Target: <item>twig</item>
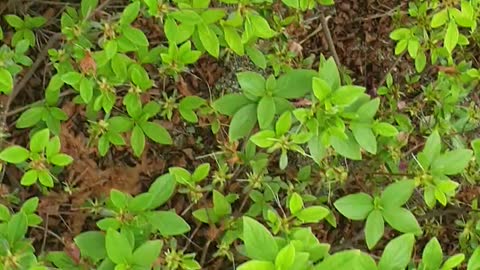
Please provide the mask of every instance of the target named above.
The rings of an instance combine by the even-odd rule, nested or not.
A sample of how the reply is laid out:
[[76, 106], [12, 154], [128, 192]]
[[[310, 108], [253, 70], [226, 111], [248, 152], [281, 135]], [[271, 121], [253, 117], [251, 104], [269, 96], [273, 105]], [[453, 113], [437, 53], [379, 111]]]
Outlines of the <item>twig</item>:
[[[358, 22], [362, 22], [374, 19], [391, 16], [395, 14], [398, 10], [402, 8], [406, 3], [402, 3], [396, 7], [386, 12], [377, 14], [363, 18], [358, 18], [350, 22], [353, 23]], [[401, 16], [402, 15], [405, 15], [409, 13], [405, 11], [400, 11]]]
[[378, 86], [382, 86], [385, 82], [387, 78], [387, 76], [398, 64], [405, 54], [405, 52], [404, 51], [390, 67], [389, 69], [383, 78], [378, 85]]
[[[323, 12], [323, 9], [320, 9], [320, 18], [321, 24], [325, 34], [328, 44], [331, 53], [335, 61], [338, 68], [342, 67], [341, 66], [341, 63], [335, 48], [334, 42], [331, 33], [329, 29], [327, 20]], [[342, 82], [343, 82], [343, 75], [341, 74], [340, 73]]]
[[[17, 108], [6, 113], [6, 117], [10, 117], [22, 112], [30, 108], [43, 103], [45, 102], [45, 99], [43, 99], [29, 104], [25, 106], [18, 108]], [[71, 89], [68, 90], [63, 92], [59, 94], [59, 97], [64, 97], [76, 93]]]
[[[301, 45], [311, 38], [317, 34], [321, 31], [322, 31], [323, 27], [323, 24], [319, 24], [317, 28], [306, 37], [298, 43]], [[329, 18], [330, 20], [330, 15], [329, 17], [328, 15], [326, 19], [328, 23]]]

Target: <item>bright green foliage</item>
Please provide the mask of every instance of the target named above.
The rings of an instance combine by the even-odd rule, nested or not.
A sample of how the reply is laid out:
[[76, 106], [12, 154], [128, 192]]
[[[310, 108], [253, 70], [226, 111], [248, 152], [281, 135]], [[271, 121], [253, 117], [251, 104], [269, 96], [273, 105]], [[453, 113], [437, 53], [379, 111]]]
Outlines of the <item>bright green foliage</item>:
[[29, 186], [34, 184], [38, 181], [42, 186], [49, 187], [53, 187], [55, 176], [50, 171], [50, 166], [63, 167], [67, 166], [74, 161], [71, 156], [61, 153], [60, 150], [61, 146], [59, 137], [57, 136], [50, 138], [50, 133], [49, 129], [43, 129], [33, 134], [30, 140], [29, 150], [20, 146], [11, 146], [4, 149], [0, 154], [0, 159], [8, 163], [15, 164], [26, 169], [20, 182], [22, 185]]
[[33, 17], [26, 15], [23, 20], [19, 17], [15, 15], [5, 15], [4, 18], [8, 25], [15, 29], [15, 33], [12, 38], [11, 42], [13, 47], [15, 47], [23, 40], [27, 40], [30, 47], [34, 47], [36, 44], [36, 38], [33, 30], [42, 26], [46, 23], [46, 19], [40, 16], [38, 17]]
[[404, 233], [412, 233], [419, 235], [422, 231], [414, 215], [405, 208], [401, 207], [409, 200], [415, 188], [415, 184], [413, 180], [403, 180], [395, 183], [391, 184], [384, 189], [381, 195], [373, 198], [369, 195], [364, 193], [351, 194], [341, 198], [334, 203], [335, 206], [340, 213], [346, 217], [353, 220], [366, 220], [365, 227], [365, 237], [368, 248], [373, 249], [378, 242], [383, 237], [384, 231], [384, 222], [386, 222], [393, 228]]
[[[44, 67], [44, 89], [35, 86], [32, 97], [44, 99], [22, 108], [7, 107], [7, 123], [31, 133], [27, 148], [9, 143], [7, 129], [1, 132], [4, 148], [0, 150], [0, 160], [25, 172], [19, 182], [25, 186], [41, 183], [20, 194], [43, 194], [19, 205], [16, 190], [0, 197], [0, 269], [123, 270], [188, 270], [208, 268], [218, 262], [243, 270], [419, 270], [480, 269], [480, 218], [476, 199], [469, 206], [466, 199], [479, 180], [480, 144], [477, 133], [480, 124], [476, 92], [480, 78], [478, 63], [474, 58], [480, 37], [477, 30], [480, 2], [476, 0], [448, 1], [409, 1], [406, 17], [401, 17], [403, 9], [393, 16], [394, 29], [389, 35], [396, 45], [392, 54], [413, 59], [412, 69], [393, 67], [383, 80], [385, 84], [368, 89], [353, 79], [358, 78], [330, 58], [302, 55], [303, 39], [294, 29], [310, 31], [320, 12], [336, 17], [326, 9], [335, 4], [333, 0], [221, 0], [217, 3], [209, 0], [130, 0], [122, 8], [112, 7], [108, 1], [83, 0], [77, 5], [66, 5], [60, 17], [60, 40], [48, 52]], [[90, 210], [88, 229], [73, 237], [73, 242], [65, 240], [65, 251], [52, 251], [49, 246], [36, 250], [38, 238], [28, 240], [30, 228], [44, 231], [48, 237], [55, 234], [36, 212], [56, 182], [64, 184], [72, 203], [84, 188], [69, 172], [63, 174], [62, 169], [77, 160], [61, 152], [60, 136], [72, 120], [87, 138], [81, 147], [90, 150], [87, 158], [97, 161], [99, 170], [113, 158], [121, 157], [139, 168], [151, 167], [150, 155], [168, 158], [185, 154], [185, 158], [166, 160], [166, 173], [158, 177], [146, 188], [151, 171], [140, 172], [142, 188], [133, 195], [119, 183], [101, 198], [91, 198], [80, 208]], [[32, 61], [26, 54], [38, 42], [33, 31], [47, 23], [43, 17], [6, 15], [0, 39], [8, 43], [0, 46], [0, 93], [10, 95]], [[453, 254], [434, 237], [424, 246], [426, 238], [419, 236], [440, 233], [445, 220], [427, 212], [438, 204], [467, 211], [447, 228], [459, 231], [459, 253]], [[344, 249], [319, 241], [334, 236], [333, 244], [359, 244], [341, 233], [331, 235], [330, 230], [361, 229], [354, 221], [362, 221], [366, 248]], [[216, 71], [209, 70], [213, 57], [223, 70], [237, 72], [233, 82], [210, 88], [217, 79]], [[53, 17], [42, 34], [58, 29]], [[26, 137], [14, 130], [8, 130], [19, 144]], [[14, 184], [16, 180], [9, 167], [5, 179]], [[149, 143], [176, 145], [172, 148], [150, 147]], [[339, 220], [332, 207], [349, 220]], [[365, 251], [383, 247], [372, 256]], [[412, 73], [413, 67], [419, 73], [428, 70], [427, 76]], [[12, 98], [6, 104], [16, 106], [18, 102]], [[422, 194], [425, 204], [413, 194]], [[230, 83], [240, 85], [239, 92]], [[457, 190], [466, 191], [457, 197]]]
[[[26, 235], [29, 227], [33, 227], [41, 223], [42, 219], [34, 213], [37, 209], [39, 201], [37, 197], [33, 197], [24, 202], [24, 203], [18, 212], [13, 213], [4, 205], [0, 203], [0, 243], [2, 247], [0, 250], [0, 268], [5, 269], [31, 269], [34, 267], [40, 267], [34, 252], [36, 252], [32, 245], [31, 240], [27, 239]], [[42, 267], [36, 269], [47, 269]]]
[[243, 72], [237, 74], [237, 78], [242, 90], [243, 95], [235, 94], [228, 94], [215, 101], [213, 107], [221, 113], [227, 115], [232, 116], [229, 132], [230, 140], [237, 140], [249, 134], [257, 122], [261, 129], [266, 129], [272, 126], [275, 116], [293, 108], [287, 99], [301, 98], [311, 91], [311, 86], [305, 83], [299, 84], [295, 82], [309, 81], [314, 76], [314, 72], [310, 70], [295, 70], [277, 78], [271, 76], [266, 79], [254, 72]]
[[424, 199], [426, 204], [431, 208], [435, 206], [437, 201], [441, 204], [445, 206], [450, 199], [455, 195], [458, 183], [450, 179], [449, 176], [461, 173], [469, 163], [473, 153], [471, 150], [461, 148], [441, 153], [442, 143], [438, 131], [434, 131], [428, 138], [422, 151], [417, 156], [418, 164], [422, 171], [415, 179], [417, 185], [422, 185], [424, 188]]
[[[461, 5], [438, 5], [438, 3], [414, 2], [409, 6], [408, 15], [413, 19], [414, 23], [408, 27], [404, 27], [398, 28], [391, 32], [390, 38], [397, 42], [395, 50], [395, 54], [399, 55], [405, 51], [415, 60], [415, 69], [420, 73], [425, 69], [427, 62], [427, 55], [430, 55], [429, 62], [433, 65], [442, 59], [447, 59], [451, 65], [455, 48], [469, 45], [469, 39], [475, 31], [477, 27], [478, 14], [475, 10], [478, 6], [478, 2], [474, 1], [460, 1]], [[469, 31], [461, 31], [463, 29]], [[443, 43], [441, 47], [439, 43]]]

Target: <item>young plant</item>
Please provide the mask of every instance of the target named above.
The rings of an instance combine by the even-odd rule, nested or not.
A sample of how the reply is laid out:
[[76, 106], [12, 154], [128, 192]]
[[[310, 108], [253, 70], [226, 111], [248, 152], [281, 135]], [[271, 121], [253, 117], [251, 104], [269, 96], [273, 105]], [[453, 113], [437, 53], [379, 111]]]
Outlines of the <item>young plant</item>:
[[[38, 180], [42, 186], [49, 187], [54, 187], [54, 176], [50, 173], [51, 166], [64, 167], [73, 162], [73, 158], [68, 155], [59, 152], [61, 147], [59, 136], [55, 136], [50, 139], [50, 133], [49, 129], [43, 129], [38, 131], [31, 137], [30, 142], [29, 149], [19, 146], [11, 146], [4, 149], [0, 154], [0, 160], [17, 165], [25, 169], [25, 172], [22, 177], [20, 183], [25, 186], [29, 186], [35, 184]], [[28, 160], [27, 165], [25, 162]]]
[[231, 194], [233, 196], [225, 196], [219, 192], [213, 189], [213, 208], [202, 208], [194, 211], [192, 214], [196, 219], [204, 223], [210, 224], [211, 223], [216, 224], [224, 219], [230, 217], [232, 213], [232, 209], [231, 205], [238, 196]]
[[442, 270], [450, 270], [459, 267], [465, 258], [465, 254], [456, 254], [450, 257], [444, 262], [443, 254], [441, 246], [437, 238], [435, 237], [428, 242], [423, 251], [422, 256], [422, 260], [418, 266], [418, 270], [435, 270], [439, 269]]
[[422, 234], [422, 230], [413, 214], [408, 210], [402, 206], [409, 200], [415, 188], [415, 182], [412, 180], [401, 180], [386, 187], [383, 191], [380, 196], [373, 197], [367, 194], [363, 193], [350, 194], [339, 199], [334, 203], [335, 208], [344, 216], [352, 220], [366, 220], [364, 231], [367, 245], [369, 249], [373, 249], [378, 242], [384, 235], [384, 224], [385, 220], [393, 229], [405, 233], [412, 233], [416, 235]]
[[148, 103], [142, 108], [141, 103], [139, 108], [134, 99], [125, 99], [125, 101], [128, 113], [131, 118], [122, 117], [122, 122], [128, 123], [128, 127], [132, 129], [132, 132], [130, 138], [130, 142], [134, 155], [138, 157], [142, 154], [145, 146], [145, 136], [157, 143], [167, 145], [172, 144], [172, 138], [166, 129], [159, 124], [149, 120], [160, 112], [160, 105], [153, 101]]
[[14, 50], [5, 44], [0, 47], [0, 93], [9, 94], [12, 92], [14, 84], [14, 79], [17, 74], [23, 70], [22, 65], [27, 67], [31, 65], [32, 61], [29, 57], [25, 55], [29, 49], [29, 45], [27, 40], [20, 40]]
[[42, 219], [34, 213], [37, 209], [39, 200], [36, 196], [25, 201], [19, 211], [12, 214], [10, 210], [4, 205], [0, 203], [0, 268], [7, 270], [27, 269], [46, 270], [47, 268], [40, 265], [36, 256], [34, 247], [32, 245], [32, 240], [25, 238], [29, 227], [34, 227], [42, 222]]
[[205, 180], [209, 174], [210, 170], [210, 164], [204, 163], [197, 167], [192, 174], [185, 169], [180, 167], [173, 167], [169, 168], [169, 172], [174, 178], [176, 182], [185, 187], [178, 192], [189, 194], [188, 195], [193, 203], [197, 203], [203, 196], [203, 194], [206, 190], [199, 185], [199, 183]]
[[313, 134], [303, 131], [293, 134], [289, 134], [292, 123], [291, 111], [286, 111], [278, 119], [275, 126], [275, 131], [271, 130], [264, 130], [257, 133], [250, 138], [251, 141], [261, 148], [268, 148], [268, 153], [272, 153], [277, 150], [281, 150], [281, 154], [279, 162], [279, 168], [283, 170], [288, 166], [288, 160], [287, 151], [294, 151], [303, 155], [307, 155], [306, 154], [300, 145], [304, 144], [310, 140]]
[[282, 217], [274, 210], [268, 210], [267, 216], [267, 220], [272, 228], [272, 232], [277, 233], [280, 231], [287, 233], [305, 224], [317, 223], [326, 218], [330, 215], [330, 210], [322, 206], [317, 205], [305, 207], [304, 202], [301, 196], [297, 193], [293, 193], [288, 201], [288, 208], [291, 215]]
[[420, 174], [415, 178], [416, 184], [424, 187], [424, 198], [425, 202], [429, 208], [435, 207], [437, 200], [441, 205], [445, 206], [454, 195], [459, 184], [448, 177], [448, 176], [462, 173], [470, 161], [473, 155], [472, 150], [459, 148], [451, 151], [441, 152], [442, 144], [439, 133], [436, 129], [428, 138], [422, 151], [418, 153], [415, 160], [421, 169]]
[[325, 156], [329, 147], [333, 147], [335, 153], [353, 160], [362, 160], [361, 148], [374, 155], [377, 151], [377, 142], [376, 135], [387, 137], [394, 137], [398, 132], [395, 127], [390, 124], [373, 119], [379, 107], [379, 99], [370, 100], [369, 96], [364, 93], [365, 88], [353, 85], [341, 85], [339, 72], [334, 59], [322, 60], [317, 76], [312, 79], [313, 94], [312, 101], [306, 104], [310, 104], [310, 108], [296, 108], [293, 113], [302, 126], [308, 132], [313, 135], [308, 142], [308, 147], [311, 155], [315, 162], [319, 163]]
[[96, 142], [97, 146], [100, 156], [105, 156], [109, 149], [111, 144], [116, 146], [120, 146], [125, 145], [125, 141], [122, 134], [130, 130], [131, 128], [131, 122], [128, 118], [119, 116], [116, 116], [95, 122], [92, 122], [89, 129], [90, 139], [90, 143]]
[[38, 16], [40, 17], [32, 17], [28, 15], [24, 16], [23, 20], [19, 17], [15, 15], [10, 14], [4, 16], [5, 21], [12, 27], [16, 30], [12, 38], [11, 43], [13, 47], [17, 46], [22, 40], [27, 40], [30, 47], [34, 47], [36, 44], [36, 38], [33, 30], [39, 28], [44, 25], [48, 21], [44, 17]]
[[237, 73], [237, 78], [242, 90], [242, 94], [228, 94], [223, 96], [214, 102], [213, 107], [221, 113], [232, 117], [229, 130], [229, 137], [231, 141], [237, 140], [248, 135], [258, 121], [260, 129], [265, 129], [270, 128], [273, 123], [275, 116], [293, 108], [288, 99], [301, 98], [311, 91], [311, 84], [309, 83], [315, 74], [312, 70], [293, 70], [276, 79], [272, 75], [265, 79], [259, 74], [250, 71]]

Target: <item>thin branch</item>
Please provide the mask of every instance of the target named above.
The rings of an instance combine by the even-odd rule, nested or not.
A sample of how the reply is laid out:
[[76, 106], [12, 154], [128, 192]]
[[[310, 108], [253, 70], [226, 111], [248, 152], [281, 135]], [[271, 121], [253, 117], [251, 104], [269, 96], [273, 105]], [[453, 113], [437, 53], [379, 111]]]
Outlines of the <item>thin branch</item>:
[[[338, 68], [342, 67], [341, 66], [341, 63], [337, 53], [336, 50], [334, 42], [329, 28], [327, 19], [324, 14], [323, 9], [320, 9], [320, 13], [319, 15], [322, 26], [323, 29], [327, 40], [330, 51], [335, 61]], [[343, 82], [343, 78], [342, 74], [340, 74], [342, 78], [341, 78]]]

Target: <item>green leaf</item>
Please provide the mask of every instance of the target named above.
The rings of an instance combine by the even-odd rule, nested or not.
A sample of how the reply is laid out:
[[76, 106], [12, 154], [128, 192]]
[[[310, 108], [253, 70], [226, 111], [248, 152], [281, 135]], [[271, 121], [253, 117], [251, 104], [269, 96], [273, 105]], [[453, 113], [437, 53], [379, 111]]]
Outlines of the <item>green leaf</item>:
[[28, 219], [26, 214], [22, 212], [18, 212], [11, 216], [11, 217], [6, 227], [6, 237], [10, 244], [11, 245], [24, 238], [26, 233], [27, 233], [28, 227]]
[[170, 18], [166, 18], [164, 24], [164, 31], [168, 41], [173, 42], [176, 44], [180, 44], [187, 40], [190, 36], [191, 37], [195, 29], [194, 25], [186, 24], [177, 25], [175, 21], [174, 20]]
[[130, 143], [133, 150], [135, 156], [139, 157], [142, 153], [144, 149], [145, 145], [145, 136], [141, 128], [137, 125], [135, 125], [132, 131]]
[[415, 188], [415, 184], [414, 180], [402, 180], [391, 184], [385, 188], [386, 189], [382, 192], [381, 199], [382, 205], [385, 207], [399, 207], [405, 204], [411, 196]]
[[477, 247], [471, 256], [468, 262], [467, 266], [467, 270], [476, 270], [480, 269], [480, 247]]
[[373, 259], [369, 255], [364, 253], [359, 250], [348, 250], [346, 251], [341, 251], [327, 257], [320, 263], [315, 266], [313, 270], [325, 270], [329, 269], [336, 270], [376, 270], [377, 268]]
[[445, 8], [440, 11], [434, 14], [432, 17], [430, 24], [432, 28], [437, 28], [443, 25], [447, 22], [448, 18], [448, 13], [447, 8]]
[[285, 111], [279, 118], [276, 123], [275, 128], [275, 133], [279, 136], [286, 134], [290, 129], [291, 127], [292, 122], [291, 113], [290, 111]]
[[135, 250], [133, 254], [133, 264], [138, 265], [150, 268], [155, 261], [159, 256], [164, 243], [160, 240], [151, 240], [144, 243]]
[[330, 211], [326, 208], [321, 206], [312, 206], [305, 208], [298, 212], [295, 216], [296, 217], [304, 223], [316, 223], [325, 218], [329, 215]]
[[298, 213], [299, 211], [303, 209], [304, 205], [302, 197], [297, 193], [295, 191], [291, 196], [289, 200], [289, 209], [292, 215], [294, 215]]
[[262, 148], [267, 148], [272, 146], [275, 142], [273, 139], [275, 138], [275, 132], [271, 130], [263, 130], [253, 135], [250, 139], [254, 144]]
[[176, 181], [181, 184], [187, 184], [185, 185], [192, 184], [191, 174], [185, 169], [180, 167], [170, 167], [169, 169], [169, 173], [173, 175]]
[[339, 154], [347, 158], [354, 160], [361, 160], [362, 158], [359, 144], [358, 144], [354, 138], [351, 134], [348, 134], [348, 138], [346, 139], [341, 138], [336, 136], [332, 136], [330, 140], [332, 140], [330, 142], [332, 146], [338, 153]]
[[423, 50], [419, 50], [415, 59], [415, 67], [417, 72], [420, 73], [425, 69], [426, 63], [427, 61], [425, 53]]
[[27, 160], [30, 154], [30, 152], [26, 149], [20, 146], [11, 146], [4, 149], [0, 153], [0, 160], [2, 160], [6, 162], [14, 164], [18, 164], [23, 162]]
[[52, 176], [51, 176], [49, 171], [47, 170], [40, 170], [42, 171], [37, 171], [38, 175], [38, 179], [41, 184], [46, 187], [52, 187], [54, 186], [54, 182]]
[[441, 246], [436, 237], [433, 237], [427, 244], [424, 249], [422, 255], [422, 263], [424, 266], [423, 270], [435, 270], [440, 269], [443, 259], [443, 254]]
[[93, 262], [97, 262], [105, 258], [107, 255], [105, 247], [105, 234], [101, 232], [97, 231], [86, 231], [88, 232], [83, 232], [74, 238], [75, 243], [79, 249], [83, 258], [90, 258]]
[[70, 156], [66, 154], [59, 153], [51, 157], [50, 160], [51, 163], [57, 166], [63, 167], [68, 165], [72, 163], [73, 162], [73, 158]]
[[371, 211], [367, 218], [365, 225], [365, 237], [368, 249], [373, 249], [380, 239], [383, 237], [384, 233], [384, 221], [381, 210], [374, 210], [372, 211]]
[[240, 265], [237, 269], [240, 270], [276, 270], [275, 266], [272, 262], [268, 261], [251, 260], [249, 261], [244, 263]]
[[244, 48], [248, 56], [253, 63], [258, 67], [262, 69], [265, 69], [267, 65], [267, 61], [265, 56], [260, 50], [253, 46], [249, 46]]
[[372, 197], [365, 193], [357, 193], [355, 194], [351, 194], [343, 197], [335, 201], [334, 205], [337, 210], [344, 216], [352, 220], [364, 220], [374, 208], [373, 201]]
[[230, 123], [229, 133], [229, 137], [231, 141], [237, 140], [249, 134], [255, 125], [257, 119], [257, 115], [256, 104], [250, 104], [243, 107], [236, 112], [232, 119]]
[[19, 128], [26, 128], [31, 127], [37, 124], [42, 118], [45, 108], [43, 107], [32, 107], [21, 114], [16, 123], [16, 127]]
[[457, 254], [447, 259], [443, 265], [441, 269], [442, 270], [450, 270], [456, 267], [460, 266], [460, 265], [465, 259], [465, 255], [463, 254]]
[[133, 248], [130, 243], [126, 236], [112, 229], [108, 229], [106, 233], [105, 242], [106, 252], [110, 260], [116, 264], [126, 264], [131, 261], [132, 257], [132, 250]]
[[210, 171], [210, 164], [208, 163], [203, 163], [197, 167], [192, 175], [191, 179], [195, 182], [199, 182], [207, 177]]
[[209, 224], [213, 224], [217, 223], [220, 219], [220, 217], [218, 217], [212, 208], [203, 208], [193, 211], [192, 215], [198, 220], [204, 223]]
[[108, 119], [108, 128], [109, 130], [117, 133], [121, 133], [129, 131], [132, 127], [133, 122], [131, 118], [119, 116], [115, 116]]
[[321, 5], [325, 6], [329, 6], [334, 5], [335, 1], [333, 0], [318, 0]]
[[117, 52], [118, 48], [118, 43], [114, 40], [109, 40], [105, 42], [103, 46], [104, 46], [104, 49], [107, 59], [112, 59]]
[[289, 270], [293, 264], [295, 259], [295, 246], [291, 243], [290, 243], [280, 250], [277, 255], [275, 261], [275, 269], [278, 270]]
[[124, 28], [123, 28], [122, 32], [125, 37], [131, 42], [136, 45], [143, 47], [148, 47], [149, 45], [148, 39], [142, 31], [136, 28], [129, 26]]
[[188, 24], [194, 25], [202, 23], [203, 21], [202, 17], [194, 11], [189, 9], [185, 9], [183, 10], [175, 11], [168, 14], [170, 16], [176, 20], [183, 23]]
[[132, 23], [137, 17], [140, 10], [140, 2], [137, 1], [137, 2], [132, 3], [125, 7], [119, 21], [120, 26], [121, 25], [128, 25]]
[[238, 82], [239, 83], [242, 90], [247, 94], [254, 95], [252, 96], [258, 97], [263, 96], [265, 91], [265, 86], [266, 80], [259, 74], [254, 72], [248, 71], [244, 72], [241, 72], [236, 74]]
[[359, 144], [359, 145], [367, 151], [372, 154], [376, 154], [377, 150], [377, 143], [376, 138], [372, 131], [371, 127], [369, 125], [353, 122], [352, 122], [350, 126], [350, 130], [351, 129], [355, 139]]
[[351, 104], [361, 96], [363, 95], [365, 91], [365, 87], [353, 85], [344, 85], [346, 86], [342, 86], [333, 92], [331, 99], [331, 100], [333, 104], [343, 106], [347, 106]]
[[198, 25], [197, 26], [198, 32], [200, 40], [202, 44], [209, 54], [210, 54], [216, 58], [220, 57], [219, 56], [219, 42], [218, 38], [215, 33], [211, 30], [207, 24], [203, 23]]
[[24, 202], [20, 210], [27, 214], [31, 214], [35, 212], [37, 209], [39, 202], [39, 198], [37, 197], [33, 197]]
[[156, 123], [150, 122], [144, 122], [140, 124], [141, 128], [147, 137], [160, 144], [169, 145], [173, 143], [172, 139], [170, 135], [166, 129], [160, 125]]
[[89, 103], [92, 98], [93, 94], [93, 82], [89, 79], [85, 77], [83, 77], [80, 82], [80, 95], [81, 97], [85, 103]]
[[271, 261], [272, 262], [275, 260], [278, 250], [277, 244], [275, 240], [268, 230], [261, 224], [255, 220], [249, 217], [243, 216], [243, 239], [245, 246], [245, 250], [248, 257], [255, 260]]
[[260, 37], [266, 39], [268, 39], [276, 35], [276, 32], [271, 29], [266, 19], [261, 16], [253, 14], [249, 14], [248, 16], [247, 14], [247, 20], [250, 20], [253, 27], [254, 32], [255, 36]]
[[435, 159], [431, 165], [431, 170], [436, 173], [448, 175], [453, 175], [457, 174], [462, 173], [467, 166], [471, 159], [473, 154], [472, 150], [466, 149], [455, 149], [457, 150], [448, 151], [442, 154]]
[[159, 231], [161, 235], [165, 237], [170, 236], [180, 235], [190, 231], [190, 227], [188, 223], [184, 219], [174, 212], [170, 211], [157, 211], [151, 212], [146, 214], [149, 222]]
[[38, 174], [37, 170], [32, 169], [25, 172], [20, 181], [21, 185], [26, 186], [30, 186], [36, 183], [36, 182], [38, 178]]
[[319, 70], [319, 74], [318, 74], [320, 78], [327, 82], [332, 90], [333, 91], [337, 90], [340, 86], [341, 82], [340, 81], [340, 75], [337, 66], [332, 56], [328, 60], [321, 63]]
[[240, 109], [251, 102], [251, 101], [241, 94], [228, 94], [222, 96], [214, 102], [212, 106], [219, 112], [226, 115], [231, 116], [232, 116]]
[[413, 234], [405, 234], [391, 240], [386, 246], [382, 255], [379, 262], [378, 267], [379, 270], [401, 270], [405, 269], [410, 261], [412, 254], [415, 239]]
[[35, 153], [39, 153], [43, 151], [47, 145], [49, 141], [50, 136], [50, 132], [47, 128], [41, 130], [37, 132], [31, 137], [30, 142], [30, 150]]
[[161, 206], [168, 201], [170, 197], [174, 194], [175, 190], [176, 182], [173, 176], [169, 174], [164, 174], [164, 175], [157, 177], [154, 182], [150, 186], [148, 192], [152, 194], [153, 199], [148, 209], [154, 209]]
[[312, 84], [313, 92], [316, 98], [320, 101], [322, 101], [330, 95], [332, 91], [329, 84], [324, 80], [320, 78], [316, 77], [314, 77], [312, 81]]
[[0, 204], [0, 221], [7, 221], [9, 220], [11, 215], [9, 209], [5, 206], [2, 204]]
[[245, 52], [244, 47], [242, 43], [241, 38], [237, 31], [234, 27], [223, 25], [224, 35], [225, 40], [230, 48], [237, 54], [240, 56], [243, 56]]
[[389, 137], [393, 137], [397, 135], [398, 134], [398, 130], [392, 125], [388, 123], [382, 122], [375, 122], [373, 126], [373, 130], [378, 134], [382, 136]]
[[449, 24], [448, 25], [444, 39], [444, 46], [450, 54], [451, 54], [453, 50], [456, 46], [458, 44], [459, 36], [459, 31], [457, 25], [454, 20], [450, 20]]
[[293, 69], [280, 76], [277, 80], [277, 86], [273, 92], [275, 97], [282, 97], [288, 99], [301, 98], [313, 91], [312, 86], [312, 80], [317, 74], [314, 70], [300, 69]]
[[268, 128], [271, 124], [275, 116], [275, 104], [273, 98], [270, 96], [266, 96], [262, 97], [257, 107], [257, 116], [260, 128], [264, 129]]
[[0, 69], [0, 92], [4, 93], [8, 95], [12, 92], [13, 88], [13, 78], [9, 71], [7, 69], [1, 68]]
[[421, 164], [424, 168], [426, 170], [430, 166], [434, 159], [435, 159], [440, 155], [441, 149], [441, 141], [440, 136], [437, 130], [435, 130], [428, 138], [425, 144], [424, 148], [421, 153], [417, 156]]
[[223, 194], [215, 190], [213, 190], [213, 209], [215, 213], [216, 216], [220, 217], [224, 217], [231, 214], [232, 212], [231, 206]]
[[7, 14], [9, 15], [5, 15], [4, 18], [9, 25], [17, 30], [18, 29], [20, 29], [24, 27], [24, 22], [21, 18], [17, 16], [12, 14]]
[[411, 212], [404, 208], [398, 207], [387, 207], [389, 208], [384, 208], [383, 212], [383, 216], [385, 220], [390, 226], [399, 231], [405, 233], [412, 233], [416, 235], [419, 235], [423, 232], [417, 221], [415, 217]]
[[282, 171], [283, 170], [288, 166], [288, 157], [287, 152], [283, 150], [280, 156], [279, 163], [279, 167]]
[[81, 3], [81, 14], [83, 18], [87, 18], [90, 14], [92, 12], [93, 12], [98, 4], [98, 0], [82, 0]]

